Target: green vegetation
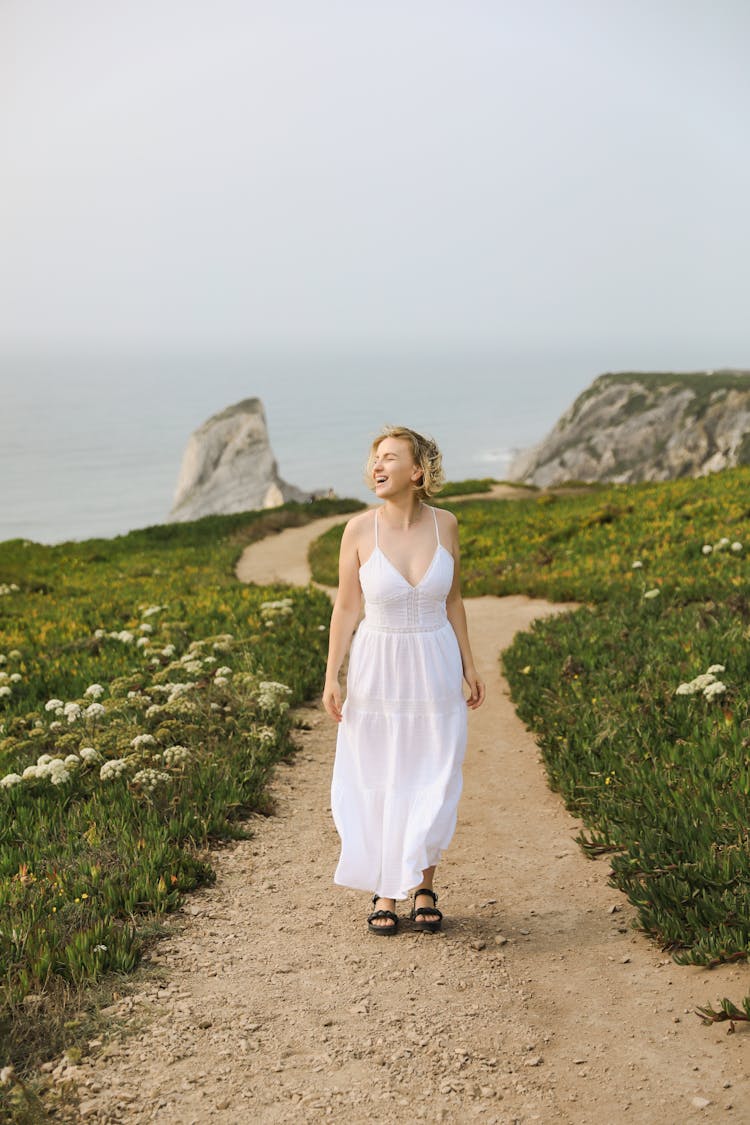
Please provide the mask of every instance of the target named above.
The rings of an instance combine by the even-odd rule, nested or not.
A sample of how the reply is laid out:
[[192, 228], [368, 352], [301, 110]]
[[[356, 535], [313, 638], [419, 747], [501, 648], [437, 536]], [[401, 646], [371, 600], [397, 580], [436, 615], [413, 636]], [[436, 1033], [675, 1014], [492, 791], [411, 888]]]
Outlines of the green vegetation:
[[[501, 658], [519, 714], [537, 736], [551, 784], [587, 827], [578, 840], [589, 855], [611, 854], [611, 882], [623, 891], [637, 909], [640, 926], [681, 963], [715, 964], [750, 953], [750, 631], [749, 568], [750, 470], [741, 468], [698, 479], [608, 487], [574, 497], [549, 494], [506, 502], [471, 500], [455, 506], [460, 519], [463, 596], [518, 593], [585, 604], [577, 611], [536, 621], [529, 632], [519, 634]], [[315, 577], [330, 583], [341, 528], [322, 535], [313, 554]]]
[[[315, 588], [264, 587], [237, 582], [233, 568], [248, 542], [323, 515], [352, 510], [357, 501], [327, 501], [152, 527], [118, 537], [44, 546], [19, 538], [0, 543], [0, 1039], [5, 1047], [0, 1065], [14, 1064], [22, 1080], [47, 1058], [86, 1039], [82, 1012], [104, 983], [129, 973], [160, 928], [159, 917], [178, 906], [185, 892], [213, 878], [208, 844], [248, 834], [239, 821], [251, 811], [269, 811], [265, 784], [274, 761], [293, 752], [288, 708], [321, 690], [327, 649], [330, 600]], [[19, 1099], [23, 1086], [18, 1082], [0, 1092]]]

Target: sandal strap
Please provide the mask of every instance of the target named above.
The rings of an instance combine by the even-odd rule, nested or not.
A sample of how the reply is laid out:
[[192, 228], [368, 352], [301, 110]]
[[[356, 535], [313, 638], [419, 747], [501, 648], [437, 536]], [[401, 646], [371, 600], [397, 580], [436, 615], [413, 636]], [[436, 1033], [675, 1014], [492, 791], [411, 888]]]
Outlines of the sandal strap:
[[392, 919], [396, 923], [398, 922], [398, 918], [396, 914], [390, 911], [381, 909], [369, 915], [367, 919], [368, 922], [378, 918], [385, 918]]
[[435, 908], [423, 907], [417, 907], [413, 913], [413, 919], [420, 915], [437, 915], [437, 919], [442, 919], [443, 915], [441, 911]]
[[[438, 895], [432, 890], [428, 888], [420, 888], [414, 892], [414, 899], [416, 902], [416, 897], [421, 894], [431, 895], [435, 904], [438, 900]], [[424, 907], [419, 909], [425, 909]]]

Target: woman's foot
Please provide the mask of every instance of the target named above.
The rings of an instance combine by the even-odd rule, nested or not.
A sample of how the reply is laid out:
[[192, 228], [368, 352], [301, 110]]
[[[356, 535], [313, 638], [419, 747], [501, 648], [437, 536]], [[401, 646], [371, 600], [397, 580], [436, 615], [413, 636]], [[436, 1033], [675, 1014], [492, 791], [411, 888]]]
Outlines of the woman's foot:
[[396, 931], [398, 919], [395, 913], [395, 900], [382, 898], [375, 895], [372, 900], [375, 908], [374, 912], [368, 916], [368, 930], [375, 932], [382, 932], [388, 934]]
[[443, 914], [436, 907], [438, 895], [430, 888], [421, 888], [414, 893], [414, 905], [411, 916], [415, 923], [415, 928], [435, 933], [441, 926]]

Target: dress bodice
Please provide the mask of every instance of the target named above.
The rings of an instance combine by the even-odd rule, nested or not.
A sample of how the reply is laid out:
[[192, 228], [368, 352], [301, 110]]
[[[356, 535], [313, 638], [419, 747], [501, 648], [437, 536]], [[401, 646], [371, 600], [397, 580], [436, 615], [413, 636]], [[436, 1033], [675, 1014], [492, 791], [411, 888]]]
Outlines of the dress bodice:
[[428, 631], [444, 627], [448, 620], [445, 605], [453, 581], [454, 561], [451, 552], [440, 543], [437, 519], [435, 509], [431, 508], [435, 524], [436, 540], [435, 551], [427, 570], [417, 585], [413, 586], [393, 565], [378, 545], [378, 510], [375, 511], [375, 548], [359, 570], [360, 583], [365, 597], [365, 615], [362, 623], [367, 628], [389, 631]]

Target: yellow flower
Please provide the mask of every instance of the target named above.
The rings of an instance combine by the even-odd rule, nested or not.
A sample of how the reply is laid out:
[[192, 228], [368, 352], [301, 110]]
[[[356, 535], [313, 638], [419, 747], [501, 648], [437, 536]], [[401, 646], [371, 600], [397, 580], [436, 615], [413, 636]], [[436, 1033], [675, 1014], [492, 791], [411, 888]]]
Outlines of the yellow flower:
[[612, 777], [608, 776], [605, 779], [605, 784], [609, 785], [610, 784], [612, 779], [610, 778]]
[[521, 674], [527, 675], [531, 671], [531, 667], [532, 666], [528, 665], [521, 669]]
[[81, 897], [82, 899], [86, 899], [90, 897], [89, 896], [87, 893], [82, 893]]

